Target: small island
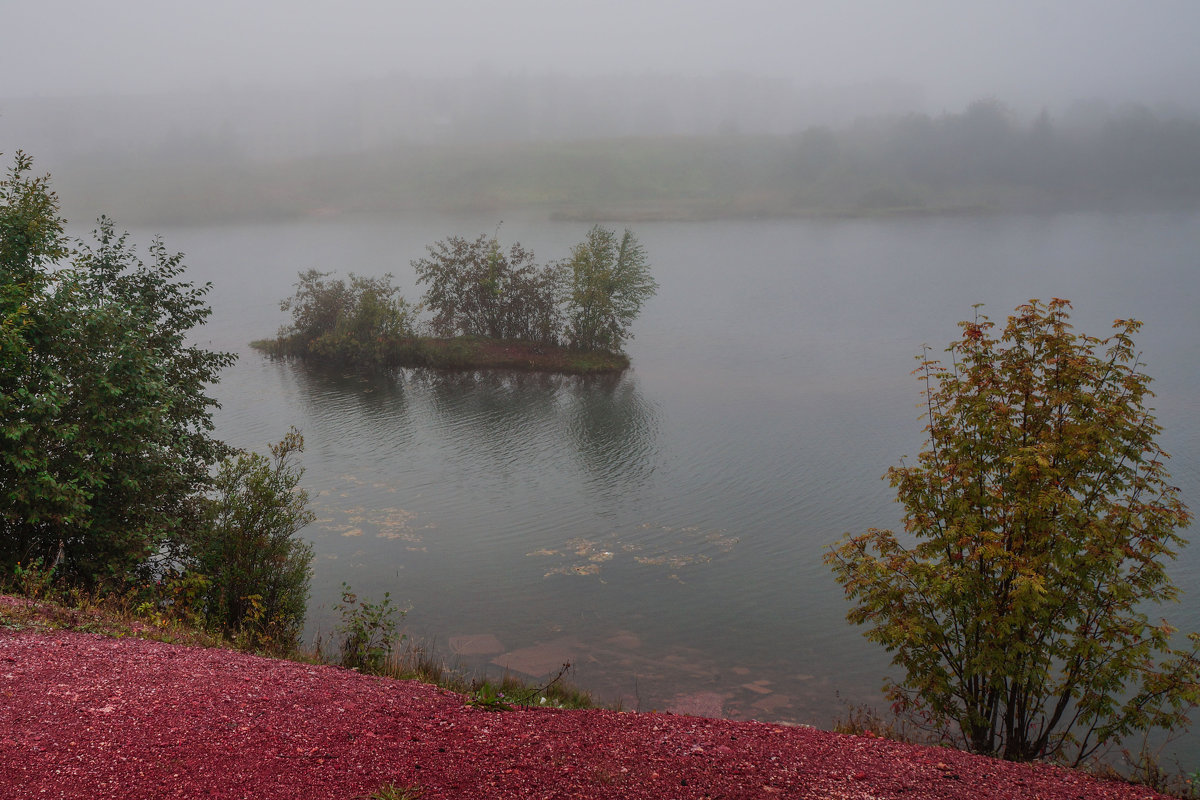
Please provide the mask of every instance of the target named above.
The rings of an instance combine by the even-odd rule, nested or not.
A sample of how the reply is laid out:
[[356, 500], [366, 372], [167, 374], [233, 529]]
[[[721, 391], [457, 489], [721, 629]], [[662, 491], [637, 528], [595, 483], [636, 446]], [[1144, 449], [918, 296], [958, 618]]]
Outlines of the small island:
[[[513, 369], [579, 374], [622, 372], [630, 362], [621, 349], [643, 304], [656, 290], [642, 247], [629, 229], [620, 238], [613, 230], [596, 225], [565, 260], [538, 266], [532, 252], [516, 243], [504, 251], [496, 236], [481, 235], [473, 240], [453, 236], [428, 247], [428, 257], [412, 261], [419, 282], [429, 286], [419, 305], [410, 304], [392, 283], [392, 274], [368, 278], [351, 273], [347, 280], [331, 277], [332, 273], [313, 270], [300, 273], [294, 296], [281, 301], [281, 309], [292, 312], [292, 320], [274, 339], [253, 341], [251, 346], [274, 357], [353, 365], [364, 368], [426, 367], [440, 369]], [[434, 313], [430, 320], [420, 318], [424, 310]]]
[[[386, 339], [378, 343], [379, 360], [370, 361], [370, 366], [381, 368], [412, 367], [453, 370], [498, 369], [549, 372], [580, 375], [621, 372], [630, 365], [629, 357], [624, 354], [600, 350], [581, 351], [562, 346], [518, 340], [503, 340], [474, 336], [440, 337], [419, 337]], [[280, 358], [299, 357], [311, 360], [345, 362], [352, 359], [340, 359], [336, 357], [313, 357], [302, 341], [281, 337], [276, 339], [253, 341], [251, 346], [273, 357]]]

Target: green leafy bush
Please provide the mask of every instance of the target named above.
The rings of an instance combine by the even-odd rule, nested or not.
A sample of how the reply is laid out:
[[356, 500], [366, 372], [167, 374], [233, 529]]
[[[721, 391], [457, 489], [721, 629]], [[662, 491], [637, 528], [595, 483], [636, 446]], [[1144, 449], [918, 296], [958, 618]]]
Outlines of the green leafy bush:
[[348, 584], [343, 583], [341, 602], [334, 607], [342, 616], [338, 627], [340, 651], [340, 665], [368, 673], [380, 673], [396, 646], [404, 637], [399, 634], [399, 621], [405, 612], [397, 608], [390, 598], [390, 593], [385, 592], [382, 602], [374, 603], [360, 599]]
[[211, 313], [204, 298], [209, 288], [182, 280], [182, 258], [156, 240], [149, 249], [149, 263], [143, 261], [108, 219], [100, 218], [93, 245], [69, 247], [48, 178], [30, 178], [31, 160], [19, 152], [14, 166], [0, 182], [0, 424], [0, 570], [11, 573], [17, 563], [56, 562], [56, 578], [87, 586], [122, 587], [152, 575], [155, 559], [175, 532], [198, 524], [198, 498], [211, 483], [210, 468], [225, 456], [228, 448], [210, 436], [215, 401], [206, 392], [235, 356], [190, 345], [190, 332]]
[[291, 459], [303, 443], [294, 431], [272, 450], [274, 461], [250, 454], [231, 455], [230, 448], [211, 437], [214, 400], [207, 392], [235, 356], [193, 346], [188, 340], [211, 311], [204, 298], [210, 288], [184, 281], [182, 258], [155, 239], [144, 262], [108, 218], [101, 217], [92, 244], [68, 244], [48, 178], [30, 178], [32, 160], [18, 152], [13, 168], [0, 180], [0, 581], [32, 594], [46, 594], [52, 587], [77, 593], [111, 589], [161, 618], [215, 627], [257, 646], [293, 647], [303, 618], [311, 551], [291, 536], [310, 519]]
[[256, 453], [240, 452], [225, 461], [217, 475], [200, 525], [184, 538], [181, 559], [190, 573], [204, 577], [206, 584], [197, 599], [208, 627], [242, 640], [246, 645], [287, 652], [297, 645], [305, 615], [312, 560], [312, 546], [295, 535], [315, 516], [307, 509], [308, 495], [297, 487], [304, 471], [294, 462], [303, 450], [303, 437], [293, 427], [279, 443], [271, 446], [271, 459]]
[[281, 303], [281, 308], [293, 312], [292, 324], [279, 330], [278, 354], [306, 356], [321, 360], [335, 360], [364, 365], [389, 366], [403, 340], [411, 340], [414, 336], [415, 312], [392, 283], [390, 274], [372, 278], [350, 274], [348, 281], [329, 278], [332, 273], [310, 270], [300, 274], [295, 294]]
[[597, 225], [590, 229], [585, 241], [574, 247], [568, 262], [571, 280], [567, 313], [569, 323], [566, 335], [573, 348], [586, 351], [600, 350], [619, 351], [630, 336], [630, 329], [642, 306], [656, 292], [657, 284], [650, 275], [644, 250], [631, 231], [627, 229], [619, 240], [613, 230]]
[[440, 335], [472, 335], [500, 339], [518, 339], [554, 344], [567, 341], [574, 349], [618, 351], [630, 336], [630, 327], [645, 301], [653, 295], [658, 285], [650, 276], [644, 250], [629, 229], [619, 239], [614, 231], [598, 225], [589, 230], [586, 240], [573, 248], [569, 260], [538, 268], [532, 252], [515, 243], [506, 254], [495, 236], [481, 235], [472, 242], [455, 236], [429, 247], [429, 257], [411, 262], [421, 283], [429, 284], [423, 302], [434, 311], [433, 330]]
[[534, 262], [534, 254], [516, 242], [505, 252], [495, 236], [481, 235], [472, 241], [454, 236], [428, 247], [428, 257], [411, 262], [419, 281], [428, 286], [423, 302], [434, 312], [432, 327], [437, 336], [460, 335], [541, 342], [555, 344], [561, 335], [562, 269], [556, 265], [540, 267]]

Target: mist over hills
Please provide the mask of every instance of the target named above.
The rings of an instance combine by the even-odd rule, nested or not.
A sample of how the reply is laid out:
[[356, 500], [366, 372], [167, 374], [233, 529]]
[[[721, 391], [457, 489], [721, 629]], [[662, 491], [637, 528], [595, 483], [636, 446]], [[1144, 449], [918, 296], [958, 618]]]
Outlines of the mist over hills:
[[788, 134], [813, 125], [843, 125], [864, 114], [896, 114], [920, 109], [923, 93], [916, 87], [882, 82], [845, 87], [802, 87], [792, 80], [731, 73], [711, 78], [656, 73], [585, 77], [548, 74], [533, 75], [475, 75], [465, 78], [421, 78], [404, 75], [299, 88], [190, 91], [170, 93], [0, 98], [0, 142], [35, 142], [43, 160], [94, 155], [170, 151], [179, 158], [189, 153], [235, 156], [257, 161], [359, 152], [403, 142], [421, 144], [504, 142], [608, 138], [632, 136], [707, 136], [719, 134]]
[[580, 219], [629, 220], [828, 214], [935, 213], [970, 211], [1193, 206], [1200, 197], [1200, 121], [1182, 108], [1081, 99], [1064, 109], [1014, 110], [999, 99], [981, 99], [963, 108], [928, 113], [918, 87], [878, 83], [832, 89], [801, 86], [792, 80], [734, 73], [708, 78], [649, 73], [637, 76], [575, 77], [550, 74], [437, 78], [397, 76], [300, 88], [0, 99], [0, 151], [23, 149], [34, 155], [39, 170], [53, 172], [71, 218], [87, 220], [104, 211], [125, 223], [208, 223], [340, 213], [399, 213], [412, 210], [485, 210], [524, 207]]

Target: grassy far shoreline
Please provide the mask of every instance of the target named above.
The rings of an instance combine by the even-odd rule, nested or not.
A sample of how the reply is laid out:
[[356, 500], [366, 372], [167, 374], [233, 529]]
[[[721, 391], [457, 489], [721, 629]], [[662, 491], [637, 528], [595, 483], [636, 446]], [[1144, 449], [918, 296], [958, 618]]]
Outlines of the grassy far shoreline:
[[[619, 373], [629, 367], [629, 358], [624, 354], [605, 351], [581, 351], [549, 344], [515, 340], [504, 340], [473, 336], [441, 337], [419, 337], [383, 339], [378, 344], [378, 360], [372, 363], [389, 367], [419, 367], [443, 370], [501, 369], [583, 375]], [[303, 338], [292, 336], [251, 342], [250, 346], [273, 358], [311, 358], [312, 354]], [[342, 362], [340, 357], [323, 360]]]
[[875, 117], [836, 129], [818, 126], [783, 134], [644, 135], [473, 142], [422, 143], [400, 139], [355, 152], [301, 156], [269, 162], [227, 157], [208, 160], [164, 152], [158, 158], [78, 160], [65, 170], [70, 195], [80, 198], [70, 216], [89, 219], [99, 206], [123, 220], [149, 224], [219, 224], [438, 211], [448, 213], [544, 213], [552, 219], [593, 222], [699, 221], [768, 218], [917, 217], [965, 214], [1195, 209], [1200, 199], [1200, 177], [1194, 167], [1200, 124], [1185, 118], [1157, 118], [1145, 108], [1079, 127], [1044, 113], [1035, 121], [1021, 125], [1001, 102], [982, 99], [958, 113]]

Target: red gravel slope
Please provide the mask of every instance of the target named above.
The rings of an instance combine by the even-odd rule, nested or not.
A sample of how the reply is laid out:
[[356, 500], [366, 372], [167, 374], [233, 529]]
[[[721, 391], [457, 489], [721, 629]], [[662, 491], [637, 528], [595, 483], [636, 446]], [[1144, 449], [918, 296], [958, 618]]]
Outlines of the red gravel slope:
[[423, 684], [364, 676], [334, 667], [317, 667], [229, 652], [67, 632], [38, 633], [0, 629], [0, 798], [288, 798], [363, 798], [387, 783], [424, 788], [424, 800], [447, 798], [825, 798], [1154, 798], [1149, 790], [1053, 767], [1009, 764], [961, 753], [799, 728], [668, 715], [586, 711], [527, 710], [496, 713], [465, 706], [460, 696]]

